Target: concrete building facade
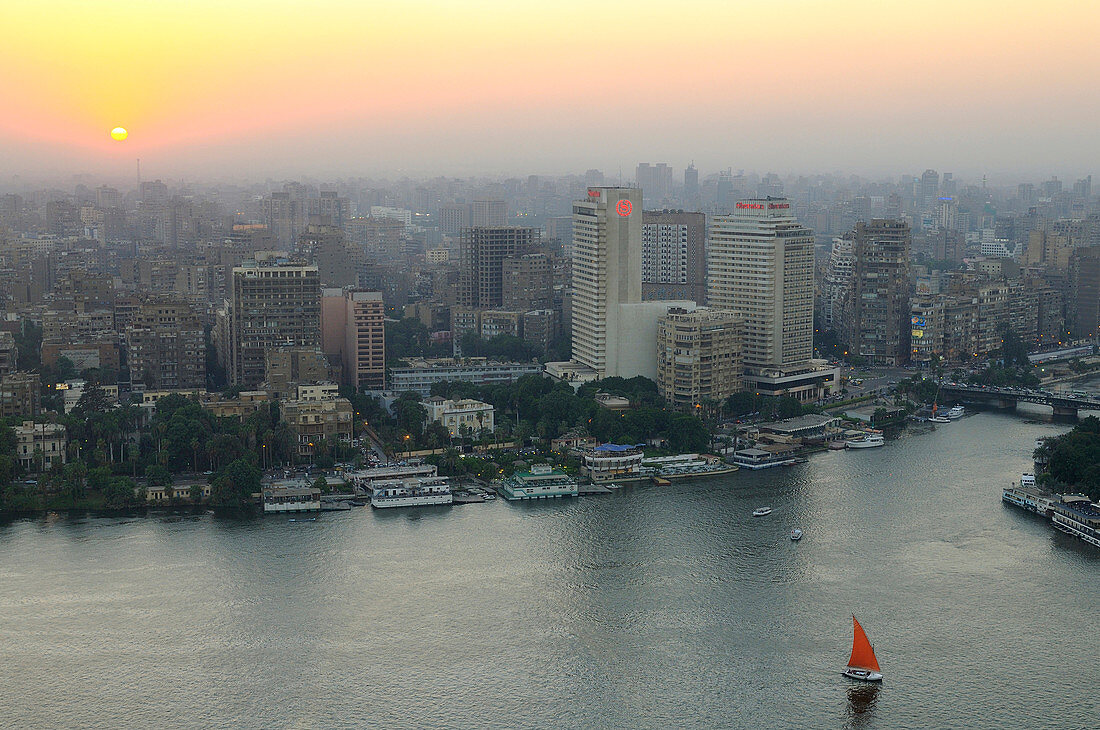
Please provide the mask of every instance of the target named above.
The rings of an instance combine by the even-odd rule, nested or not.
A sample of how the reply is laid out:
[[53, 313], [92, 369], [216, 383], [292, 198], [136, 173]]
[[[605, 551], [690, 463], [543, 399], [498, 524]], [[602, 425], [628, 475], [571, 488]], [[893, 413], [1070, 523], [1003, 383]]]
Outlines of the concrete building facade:
[[642, 298], [648, 300], [691, 300], [702, 306], [706, 295], [706, 216], [702, 213], [675, 211], [645, 211], [642, 215]]
[[266, 350], [289, 346], [316, 347], [320, 346], [320, 279], [317, 267], [282, 261], [252, 261], [233, 268], [229, 336], [229, 375], [234, 385], [255, 386], [264, 379], [264, 354]]
[[742, 389], [741, 335], [741, 320], [733, 311], [702, 308], [691, 311], [675, 308], [658, 319], [657, 344], [657, 382], [660, 395], [671, 403], [681, 407], [696, 407], [707, 401], [720, 402]]

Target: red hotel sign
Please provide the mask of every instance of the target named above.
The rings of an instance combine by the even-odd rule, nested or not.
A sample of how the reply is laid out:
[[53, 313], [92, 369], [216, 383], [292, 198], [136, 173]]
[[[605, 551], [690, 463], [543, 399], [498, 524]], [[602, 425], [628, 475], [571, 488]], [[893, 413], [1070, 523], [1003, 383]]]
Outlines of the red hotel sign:
[[595, 189], [588, 189], [586, 194], [590, 197], [595, 198], [599, 198], [601, 195], [600, 191]]

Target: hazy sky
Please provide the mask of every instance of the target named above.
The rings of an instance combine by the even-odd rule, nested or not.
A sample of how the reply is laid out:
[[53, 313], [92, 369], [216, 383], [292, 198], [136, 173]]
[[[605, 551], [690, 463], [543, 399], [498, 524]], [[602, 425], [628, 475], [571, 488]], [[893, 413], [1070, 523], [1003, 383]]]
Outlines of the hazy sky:
[[[1100, 70], [1095, 43], [1100, 36], [1100, 4], [1091, 0], [752, 0], [579, 1], [423, 0], [0, 0], [0, 175], [84, 172], [130, 175], [139, 156], [146, 176], [539, 173], [578, 172], [590, 167], [632, 175], [637, 161], [664, 161], [681, 168], [693, 159], [704, 174], [727, 167], [781, 172], [914, 172], [928, 167], [970, 175], [1081, 175], [1100, 170]], [[131, 130], [126, 142], [112, 142], [108, 131], [119, 124]]]

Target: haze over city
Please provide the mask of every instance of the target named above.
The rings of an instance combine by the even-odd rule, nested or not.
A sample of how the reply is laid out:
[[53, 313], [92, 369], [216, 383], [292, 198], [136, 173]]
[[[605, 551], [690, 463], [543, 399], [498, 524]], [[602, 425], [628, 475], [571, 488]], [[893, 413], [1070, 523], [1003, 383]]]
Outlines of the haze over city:
[[[663, 159], [683, 168], [692, 160], [704, 173], [730, 166], [763, 172], [892, 174], [934, 167], [972, 176], [1079, 175], [1100, 161], [1100, 144], [1092, 128], [1100, 98], [1089, 92], [1100, 80], [1093, 42], [1100, 28], [1100, 16], [1092, 2], [833, 2], [802, 0], [771, 2], [465, 2], [227, 2], [46, 1], [7, 4], [0, 27], [0, 65], [14, 71], [0, 76], [0, 157], [3, 173], [37, 176], [78, 172], [129, 178], [139, 156], [151, 176], [205, 178], [313, 175], [558, 174], [593, 168], [630, 171], [638, 159]], [[107, 133], [120, 124], [131, 132], [126, 142], [114, 142]]]
[[0, 0], [0, 687], [0, 728], [384, 728], [388, 730], [653, 728], [1094, 728], [1100, 540], [1100, 76], [1097, 1], [885, 0], [558, 0]]

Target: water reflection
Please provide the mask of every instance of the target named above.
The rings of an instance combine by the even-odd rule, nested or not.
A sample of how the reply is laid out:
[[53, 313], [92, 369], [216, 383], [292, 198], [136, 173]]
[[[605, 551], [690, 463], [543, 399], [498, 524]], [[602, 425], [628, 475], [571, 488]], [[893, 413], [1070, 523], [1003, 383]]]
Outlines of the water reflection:
[[865, 727], [873, 718], [881, 686], [876, 684], [861, 684], [850, 686], [847, 691], [848, 703], [846, 710], [847, 726], [854, 728]]

